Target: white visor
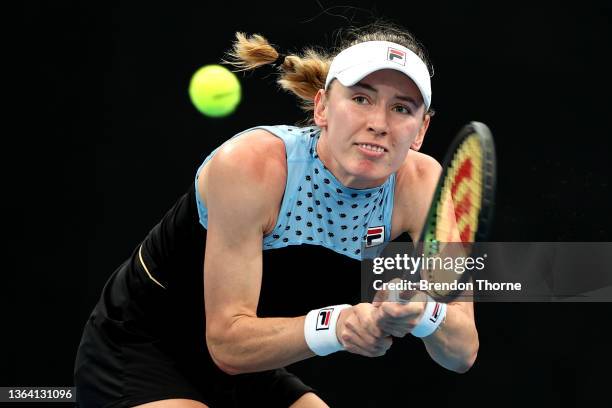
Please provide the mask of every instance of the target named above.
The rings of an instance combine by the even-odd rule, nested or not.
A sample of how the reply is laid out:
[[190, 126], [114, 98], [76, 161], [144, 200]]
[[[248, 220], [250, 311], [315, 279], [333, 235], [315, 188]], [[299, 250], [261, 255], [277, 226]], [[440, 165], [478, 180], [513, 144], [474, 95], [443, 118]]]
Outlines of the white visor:
[[399, 71], [408, 76], [416, 85], [421, 93], [426, 110], [431, 106], [431, 85], [429, 72], [424, 62], [412, 51], [407, 48], [395, 43], [384, 41], [369, 41], [354, 45], [340, 52], [332, 61], [326, 80], [325, 89], [327, 89], [331, 81], [335, 78], [343, 85], [348, 87], [354, 85], [366, 76], [381, 69], [391, 69]]

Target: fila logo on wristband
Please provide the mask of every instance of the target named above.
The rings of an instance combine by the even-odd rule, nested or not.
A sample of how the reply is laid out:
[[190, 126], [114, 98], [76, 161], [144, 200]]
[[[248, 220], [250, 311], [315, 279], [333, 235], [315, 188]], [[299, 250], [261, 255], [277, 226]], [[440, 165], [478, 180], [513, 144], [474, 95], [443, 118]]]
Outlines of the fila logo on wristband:
[[327, 308], [325, 309], [320, 309], [318, 316], [319, 317], [317, 321], [316, 330], [328, 330], [330, 326], [331, 316], [333, 312], [334, 308]]
[[313, 310], [307, 314], [304, 323], [304, 332], [305, 340], [309, 348], [316, 354], [320, 356], [324, 356], [344, 349], [337, 337], [336, 330], [336, 325], [341, 311], [352, 306], [348, 305], [335, 305]]
[[432, 315], [429, 319], [431, 322], [435, 324], [441, 315], [441, 308], [440, 304], [436, 302]]
[[433, 298], [427, 296], [425, 309], [418, 324], [413, 329], [410, 333], [416, 337], [426, 337], [433, 333], [443, 321], [446, 315], [447, 307], [446, 303], [441, 303], [435, 302]]

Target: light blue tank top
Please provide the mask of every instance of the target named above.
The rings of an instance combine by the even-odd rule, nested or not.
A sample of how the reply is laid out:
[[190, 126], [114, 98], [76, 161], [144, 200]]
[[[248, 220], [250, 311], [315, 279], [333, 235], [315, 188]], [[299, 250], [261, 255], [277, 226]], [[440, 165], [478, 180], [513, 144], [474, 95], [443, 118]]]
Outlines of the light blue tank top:
[[[283, 198], [275, 229], [263, 237], [263, 249], [268, 250], [294, 245], [308, 244], [321, 245], [338, 253], [358, 260], [362, 260], [362, 242], [368, 248], [390, 241], [391, 223], [396, 175], [392, 174], [383, 184], [377, 187], [365, 189], [354, 189], [343, 186], [323, 164], [316, 153], [316, 145], [320, 136], [320, 127], [299, 127], [278, 125], [276, 126], [260, 126], [245, 130], [232, 138], [254, 129], [264, 129], [282, 139], [285, 145], [287, 161], [287, 179]], [[197, 191], [197, 180], [202, 167], [215, 155], [218, 146], [204, 161], [196, 172], [196, 197], [200, 223], [207, 229], [208, 215], [207, 210]]]

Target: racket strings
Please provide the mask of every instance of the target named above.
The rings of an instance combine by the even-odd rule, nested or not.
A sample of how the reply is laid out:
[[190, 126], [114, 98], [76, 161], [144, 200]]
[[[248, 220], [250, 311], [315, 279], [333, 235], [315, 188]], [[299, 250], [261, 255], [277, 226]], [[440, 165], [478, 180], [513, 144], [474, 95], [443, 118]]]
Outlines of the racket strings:
[[436, 240], [443, 242], [474, 242], [476, 232], [478, 228], [478, 219], [481, 207], [483, 182], [482, 167], [483, 154], [478, 135], [474, 134], [467, 137], [458, 148], [452, 160], [446, 175], [440, 197], [442, 203], [438, 207], [436, 222]]
[[427, 293], [436, 299], [446, 301], [454, 299], [461, 293], [469, 299], [470, 293], [457, 284], [469, 282], [471, 273], [464, 273], [468, 270], [456, 262], [467, 262], [466, 257], [472, 255], [473, 243], [485, 236], [489, 226], [488, 215], [491, 211], [495, 172], [494, 164], [495, 160], [492, 138], [488, 129], [484, 124], [473, 122], [470, 128], [462, 129], [444, 162], [445, 168], [435, 192], [422, 232], [419, 245], [414, 251], [423, 257], [424, 262], [420, 271], [420, 277], [435, 285], [442, 284], [428, 288]]

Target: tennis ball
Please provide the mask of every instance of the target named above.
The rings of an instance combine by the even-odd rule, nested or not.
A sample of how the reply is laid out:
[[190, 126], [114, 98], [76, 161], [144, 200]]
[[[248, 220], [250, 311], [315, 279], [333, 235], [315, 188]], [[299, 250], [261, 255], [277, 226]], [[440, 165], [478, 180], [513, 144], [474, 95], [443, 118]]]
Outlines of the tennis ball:
[[199, 111], [205, 115], [212, 117], [221, 117], [229, 115], [235, 110], [241, 99], [241, 85], [236, 75], [223, 66], [217, 65], [206, 65], [196, 71], [191, 79], [189, 87], [189, 93], [191, 101]]

